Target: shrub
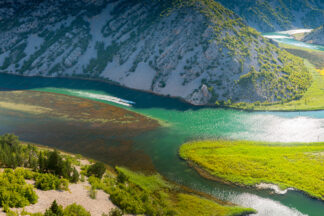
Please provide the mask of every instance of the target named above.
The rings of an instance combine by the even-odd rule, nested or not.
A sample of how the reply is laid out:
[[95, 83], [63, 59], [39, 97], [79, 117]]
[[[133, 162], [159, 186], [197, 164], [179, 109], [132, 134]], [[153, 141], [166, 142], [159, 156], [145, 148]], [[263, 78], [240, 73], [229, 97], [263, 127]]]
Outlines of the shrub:
[[36, 203], [38, 198], [31, 185], [27, 185], [23, 177], [19, 172], [15, 173], [14, 171], [10, 169], [6, 169], [5, 172], [0, 174], [0, 206], [4, 207], [4, 209], [8, 208], [9, 207], [22, 207], [27, 206], [27, 205]]
[[79, 180], [79, 174], [77, 170], [76, 169], [75, 167], [73, 170], [73, 173], [70, 181], [73, 183], [77, 183]]
[[81, 206], [74, 203], [74, 204], [67, 206], [64, 210], [64, 216], [90, 216], [92, 215]]
[[89, 195], [91, 199], [96, 199], [97, 192], [92, 186], [89, 191]]
[[45, 190], [56, 190], [58, 189], [63, 190], [67, 190], [68, 188], [68, 181], [65, 179], [60, 179], [56, 176], [52, 174], [44, 173], [46, 174], [38, 174], [35, 179], [35, 185], [38, 189]]
[[113, 209], [112, 209], [109, 214], [109, 216], [122, 216], [123, 214], [121, 210], [117, 208]]
[[128, 177], [122, 172], [120, 171], [118, 172], [117, 181], [121, 183], [126, 183], [124, 182], [128, 181]]

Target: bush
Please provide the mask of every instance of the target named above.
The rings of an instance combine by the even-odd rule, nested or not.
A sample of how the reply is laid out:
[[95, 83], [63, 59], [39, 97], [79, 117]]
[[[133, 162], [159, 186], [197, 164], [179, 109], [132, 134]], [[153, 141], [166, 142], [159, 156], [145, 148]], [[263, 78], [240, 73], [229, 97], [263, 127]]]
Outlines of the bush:
[[122, 216], [123, 214], [121, 210], [117, 208], [113, 209], [112, 209], [109, 214], [109, 216]]
[[92, 215], [81, 206], [76, 204], [73, 204], [68, 206], [64, 209], [64, 216], [90, 216]]
[[97, 162], [96, 163], [90, 166], [89, 167], [87, 171], [87, 176], [92, 176], [92, 175], [96, 177], [101, 179], [104, 174], [106, 170], [105, 165], [103, 163]]
[[4, 207], [5, 210], [9, 208], [10, 207], [22, 207], [27, 206], [27, 205], [36, 203], [38, 198], [36, 194], [33, 189], [33, 185], [27, 185], [23, 177], [19, 172], [15, 173], [14, 171], [10, 169], [6, 169], [3, 174], [2, 172], [0, 175], [0, 206]]
[[57, 204], [56, 200], [54, 200], [50, 208], [46, 210], [44, 216], [90, 216], [92, 215], [81, 206], [76, 204], [75, 203], [68, 206], [63, 210], [63, 208], [62, 206]]
[[60, 179], [56, 176], [52, 174], [44, 173], [46, 174], [38, 174], [35, 179], [35, 185], [38, 189], [45, 190], [68, 190], [68, 181], [65, 179]]
[[126, 183], [124, 182], [128, 181], [128, 177], [123, 173], [124, 172], [118, 171], [117, 181], [121, 183]]
[[75, 167], [73, 170], [73, 173], [70, 181], [73, 183], [77, 183], [79, 180], [79, 174], [77, 170], [76, 169]]
[[89, 195], [91, 199], [96, 199], [97, 192], [92, 186], [89, 192]]

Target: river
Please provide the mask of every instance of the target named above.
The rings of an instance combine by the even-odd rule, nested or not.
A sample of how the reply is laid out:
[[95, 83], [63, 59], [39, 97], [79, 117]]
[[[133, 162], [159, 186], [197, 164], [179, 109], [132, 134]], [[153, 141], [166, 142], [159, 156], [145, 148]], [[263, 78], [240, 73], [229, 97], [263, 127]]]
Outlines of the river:
[[[195, 139], [218, 138], [256, 140], [279, 142], [311, 142], [324, 141], [324, 111], [304, 112], [248, 112], [229, 109], [201, 108], [192, 106], [175, 99], [153, 95], [148, 93], [136, 91], [100, 82], [85, 80], [58, 78], [25, 77], [0, 74], [0, 89], [23, 89], [52, 92], [87, 98], [107, 103], [146, 115], [160, 120], [164, 126], [158, 129], [141, 135], [135, 138], [133, 148], [144, 152], [149, 155], [157, 171], [169, 179], [179, 183], [240, 205], [257, 209], [260, 216], [284, 216], [301, 215], [320, 216], [324, 215], [324, 202], [312, 199], [296, 191], [289, 191], [283, 195], [273, 194], [269, 191], [261, 191], [231, 186], [203, 179], [183, 161], [177, 155], [178, 148], [184, 142]], [[42, 134], [38, 133], [28, 134], [24, 129], [32, 125], [36, 129], [39, 120], [35, 121], [32, 117], [10, 116], [0, 114], [0, 133], [9, 132], [15, 132], [23, 139], [44, 144]], [[53, 123], [55, 119], [45, 119], [39, 127]], [[89, 143], [93, 137], [88, 136]], [[52, 133], [49, 128], [48, 134]], [[94, 148], [97, 143], [93, 142]]]

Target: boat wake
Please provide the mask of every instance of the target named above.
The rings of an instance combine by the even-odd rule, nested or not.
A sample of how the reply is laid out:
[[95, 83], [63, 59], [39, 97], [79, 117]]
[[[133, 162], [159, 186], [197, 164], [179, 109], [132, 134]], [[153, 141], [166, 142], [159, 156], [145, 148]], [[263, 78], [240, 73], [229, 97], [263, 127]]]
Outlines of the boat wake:
[[111, 102], [125, 106], [130, 107], [134, 105], [135, 103], [135, 102], [119, 98], [111, 96], [99, 94], [91, 93], [82, 91], [68, 90], [70, 93], [76, 96], [88, 98], [94, 99]]

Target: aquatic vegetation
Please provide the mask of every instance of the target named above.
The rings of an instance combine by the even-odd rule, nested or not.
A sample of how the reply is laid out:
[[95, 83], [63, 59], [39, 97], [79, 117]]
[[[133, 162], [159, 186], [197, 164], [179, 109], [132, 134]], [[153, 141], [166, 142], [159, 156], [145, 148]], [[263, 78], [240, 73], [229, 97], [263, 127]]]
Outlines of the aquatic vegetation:
[[295, 143], [284, 144], [280, 143], [267, 143], [248, 141], [233, 141], [217, 140], [215, 141], [197, 141], [184, 144], [180, 149], [180, 156], [184, 159], [192, 162], [208, 172], [208, 173], [221, 181], [228, 182], [240, 185], [251, 186], [261, 183], [271, 183], [279, 185], [282, 188], [292, 187], [301, 190], [314, 197], [324, 200], [324, 184], [323, 180], [324, 176], [324, 143], [313, 143], [309, 144]]

